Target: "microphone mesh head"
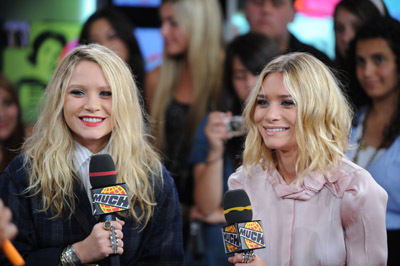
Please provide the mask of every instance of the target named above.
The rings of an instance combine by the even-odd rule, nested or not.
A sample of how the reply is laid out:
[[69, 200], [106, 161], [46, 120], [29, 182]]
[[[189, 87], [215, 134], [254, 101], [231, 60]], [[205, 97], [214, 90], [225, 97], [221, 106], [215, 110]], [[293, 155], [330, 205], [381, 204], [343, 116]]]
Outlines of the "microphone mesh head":
[[114, 162], [110, 154], [99, 154], [97, 155], [93, 155], [90, 160], [89, 167], [89, 174], [91, 186], [94, 188], [112, 186], [116, 184], [116, 171]]
[[227, 224], [231, 224], [243, 222], [248, 222], [252, 220], [252, 213], [251, 204], [248, 196], [246, 192], [242, 189], [238, 189], [236, 190], [232, 190], [225, 192], [223, 200], [223, 205], [225, 217]]

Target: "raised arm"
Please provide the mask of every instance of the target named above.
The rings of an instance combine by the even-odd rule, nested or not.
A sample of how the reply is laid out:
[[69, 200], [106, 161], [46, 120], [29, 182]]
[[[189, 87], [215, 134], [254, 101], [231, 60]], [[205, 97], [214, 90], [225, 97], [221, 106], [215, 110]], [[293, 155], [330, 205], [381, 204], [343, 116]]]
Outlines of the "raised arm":
[[224, 152], [225, 148], [224, 144], [228, 137], [228, 132], [227, 132], [224, 120], [227, 114], [220, 112], [212, 112], [209, 116], [205, 127], [200, 127], [199, 130], [203, 130], [204, 132], [201, 137], [197, 138], [198, 143], [194, 145], [200, 148], [198, 149], [203, 149], [204, 157], [202, 161], [197, 162], [194, 166], [194, 177], [195, 181], [194, 192], [194, 198], [195, 204], [201, 213], [206, 216], [211, 214], [216, 210], [220, 208], [223, 194], [223, 188]]

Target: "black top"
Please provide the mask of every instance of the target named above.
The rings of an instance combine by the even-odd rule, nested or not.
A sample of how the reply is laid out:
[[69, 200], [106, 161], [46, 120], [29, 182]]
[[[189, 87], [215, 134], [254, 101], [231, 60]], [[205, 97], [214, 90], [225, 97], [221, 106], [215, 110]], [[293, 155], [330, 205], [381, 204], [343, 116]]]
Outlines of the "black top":
[[193, 180], [192, 168], [188, 163], [191, 147], [190, 138], [186, 129], [187, 125], [187, 119], [190, 108], [190, 105], [177, 102], [173, 98], [166, 108], [165, 117], [165, 139], [166, 143], [164, 153], [165, 156], [164, 161], [166, 167], [175, 181], [177, 188], [180, 201], [188, 204], [192, 204], [192, 178]]

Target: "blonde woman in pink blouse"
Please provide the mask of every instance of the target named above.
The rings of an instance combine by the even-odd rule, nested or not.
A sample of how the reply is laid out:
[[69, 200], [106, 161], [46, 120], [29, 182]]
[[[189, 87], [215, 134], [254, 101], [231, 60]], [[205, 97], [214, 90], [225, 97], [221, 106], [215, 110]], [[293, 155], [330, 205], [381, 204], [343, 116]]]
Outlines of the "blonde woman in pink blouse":
[[333, 75], [325, 65], [310, 55], [302, 53], [293, 53], [278, 57], [266, 66], [260, 75], [256, 86], [250, 96], [244, 112], [248, 128], [243, 157], [243, 166], [229, 178], [229, 189], [244, 189], [248, 193], [253, 209], [253, 219], [263, 221], [266, 248], [254, 251], [258, 256], [248, 264], [242, 264], [242, 255], [238, 254], [228, 259], [237, 265], [301, 266], [324, 265], [374, 265], [386, 265], [387, 255], [385, 220], [387, 193], [376, 183], [368, 172], [344, 157], [348, 144], [348, 137], [351, 126], [352, 112]]

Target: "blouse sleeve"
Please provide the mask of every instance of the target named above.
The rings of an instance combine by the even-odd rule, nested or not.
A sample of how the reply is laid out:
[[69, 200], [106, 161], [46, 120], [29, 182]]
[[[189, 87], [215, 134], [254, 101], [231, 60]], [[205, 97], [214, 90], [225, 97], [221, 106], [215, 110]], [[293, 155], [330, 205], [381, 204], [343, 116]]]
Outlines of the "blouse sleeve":
[[241, 166], [237, 171], [230, 176], [228, 180], [228, 184], [229, 190], [240, 189], [244, 189], [245, 185], [245, 172], [243, 168], [243, 166]]
[[343, 196], [341, 210], [342, 223], [344, 228], [347, 256], [347, 265], [351, 266], [356, 265], [364, 266], [369, 265], [386, 265], [387, 257], [387, 242], [385, 221], [387, 201], [388, 197], [384, 189], [377, 184], [366, 170], [362, 169], [358, 169], [350, 175], [353, 175], [349, 184]]

